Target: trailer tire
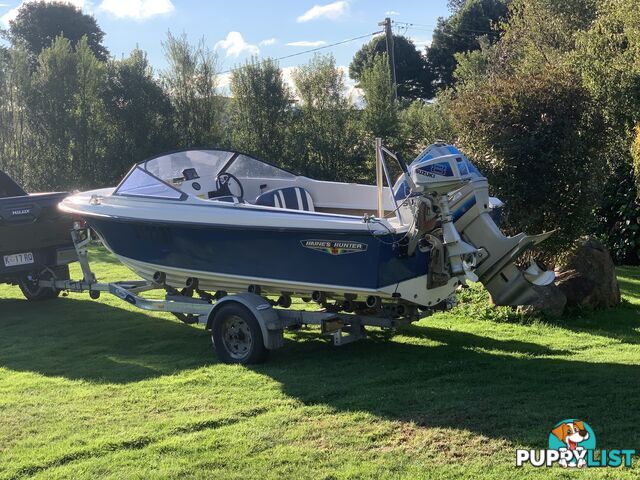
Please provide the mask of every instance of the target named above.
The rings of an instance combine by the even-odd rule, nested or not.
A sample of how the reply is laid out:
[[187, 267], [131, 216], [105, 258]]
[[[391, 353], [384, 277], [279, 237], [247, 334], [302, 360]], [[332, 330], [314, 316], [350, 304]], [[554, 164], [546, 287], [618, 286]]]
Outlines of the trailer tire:
[[228, 302], [216, 311], [213, 318], [211, 332], [212, 341], [218, 357], [222, 362], [230, 364], [255, 364], [264, 362], [268, 356], [268, 351], [265, 346], [262, 331], [256, 317], [245, 307], [235, 302]]
[[18, 285], [25, 298], [30, 301], [43, 301], [57, 298], [61, 292], [61, 290], [57, 289], [41, 287], [38, 285], [38, 281], [29, 275], [22, 277], [18, 280]]

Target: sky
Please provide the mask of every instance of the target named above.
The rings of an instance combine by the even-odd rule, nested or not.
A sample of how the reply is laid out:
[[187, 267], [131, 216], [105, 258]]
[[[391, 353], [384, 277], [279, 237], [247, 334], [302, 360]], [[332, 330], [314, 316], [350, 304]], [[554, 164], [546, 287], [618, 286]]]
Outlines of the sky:
[[[394, 21], [415, 24], [410, 26], [399, 23], [394, 25], [394, 31], [410, 37], [421, 50], [430, 42], [432, 31], [439, 17], [448, 16], [446, 0], [336, 0], [277, 0], [268, 1], [248, 0], [68, 0], [94, 16], [105, 34], [104, 42], [111, 54], [118, 58], [125, 56], [137, 46], [147, 52], [151, 63], [157, 71], [166, 66], [161, 45], [167, 31], [177, 34], [186, 33], [192, 43], [204, 38], [206, 45], [218, 53], [220, 71], [226, 71], [242, 63], [252, 56], [277, 58], [379, 31], [378, 23], [388, 16]], [[368, 37], [319, 51], [333, 54], [337, 64], [346, 70], [355, 52], [372, 37]], [[0, 0], [0, 27], [5, 27], [24, 0]], [[308, 61], [313, 54], [309, 53], [278, 61], [289, 79], [292, 68]], [[228, 81], [228, 75], [222, 75], [222, 88]]]

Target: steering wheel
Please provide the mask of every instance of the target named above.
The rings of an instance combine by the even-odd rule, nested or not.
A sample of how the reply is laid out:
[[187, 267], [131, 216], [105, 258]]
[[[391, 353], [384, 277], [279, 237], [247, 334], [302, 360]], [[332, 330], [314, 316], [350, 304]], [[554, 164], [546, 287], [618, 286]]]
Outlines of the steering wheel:
[[227, 196], [233, 196], [243, 201], [244, 190], [242, 185], [238, 179], [233, 174], [227, 173], [223, 173], [216, 176], [215, 183], [217, 190], [213, 194], [211, 198]]

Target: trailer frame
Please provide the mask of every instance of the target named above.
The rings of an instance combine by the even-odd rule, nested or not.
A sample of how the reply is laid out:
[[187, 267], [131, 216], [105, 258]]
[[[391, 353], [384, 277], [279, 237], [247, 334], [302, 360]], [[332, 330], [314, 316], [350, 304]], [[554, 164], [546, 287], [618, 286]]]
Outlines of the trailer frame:
[[[51, 278], [37, 281], [40, 287], [77, 293], [88, 292], [92, 299], [97, 299], [104, 291], [137, 308], [147, 311], [172, 313], [186, 323], [197, 323], [205, 326], [206, 330], [214, 331], [217, 314], [224, 305], [239, 305], [248, 310], [258, 323], [264, 349], [273, 350], [284, 346], [284, 330], [297, 328], [306, 325], [320, 325], [321, 334], [332, 338], [333, 345], [340, 346], [351, 343], [366, 337], [365, 327], [370, 326], [378, 327], [393, 332], [399, 325], [413, 322], [418, 318], [393, 318], [380, 309], [380, 315], [365, 315], [339, 312], [298, 310], [287, 308], [275, 308], [276, 302], [251, 291], [228, 294], [220, 298], [209, 295], [205, 298], [196, 298], [184, 295], [176, 289], [160, 283], [139, 280], [108, 282], [98, 282], [91, 267], [88, 248], [92, 240], [91, 231], [80, 222], [76, 222], [70, 232], [83, 276], [81, 280]], [[145, 298], [140, 294], [155, 290], [166, 290], [164, 299]], [[241, 359], [229, 363], [252, 363]], [[219, 345], [214, 345], [220, 357]]]

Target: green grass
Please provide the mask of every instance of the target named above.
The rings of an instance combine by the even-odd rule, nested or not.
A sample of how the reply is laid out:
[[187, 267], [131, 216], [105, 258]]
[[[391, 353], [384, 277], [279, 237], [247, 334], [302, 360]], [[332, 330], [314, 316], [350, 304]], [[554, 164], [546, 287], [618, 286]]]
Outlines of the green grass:
[[[549, 429], [562, 418], [582, 417], [595, 429], [599, 448], [640, 448], [640, 269], [620, 268], [619, 273], [625, 304], [614, 311], [583, 313], [564, 320], [531, 320], [488, 307], [483, 290], [466, 292], [458, 309], [427, 318], [390, 339], [378, 334], [356, 344], [335, 348], [314, 329], [288, 334], [285, 347], [273, 353], [268, 364], [248, 368], [217, 363], [207, 333], [202, 328], [184, 325], [168, 315], [143, 313], [108, 295], [95, 302], [79, 294], [40, 304], [23, 301], [18, 288], [0, 285], [0, 478], [225, 478], [496, 478], [637, 478], [640, 469], [591, 469], [579, 472], [560, 469], [515, 469], [515, 448], [545, 448]], [[101, 252], [95, 270], [101, 280], [129, 279], [132, 274]]]

